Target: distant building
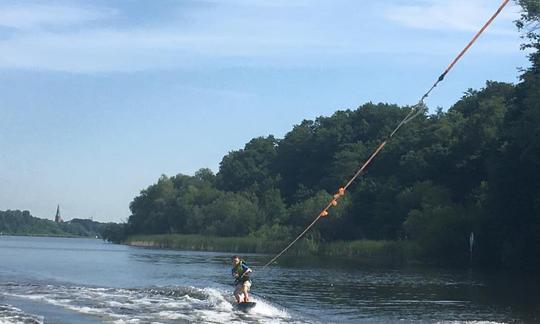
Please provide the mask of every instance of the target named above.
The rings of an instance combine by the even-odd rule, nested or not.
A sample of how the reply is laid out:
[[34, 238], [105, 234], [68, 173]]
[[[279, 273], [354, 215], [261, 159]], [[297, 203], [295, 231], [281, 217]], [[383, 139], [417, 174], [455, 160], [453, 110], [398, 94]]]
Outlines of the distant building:
[[59, 205], [58, 204], [55, 218], [55, 222], [58, 223], [62, 223], [63, 221], [63, 220], [60, 215]]

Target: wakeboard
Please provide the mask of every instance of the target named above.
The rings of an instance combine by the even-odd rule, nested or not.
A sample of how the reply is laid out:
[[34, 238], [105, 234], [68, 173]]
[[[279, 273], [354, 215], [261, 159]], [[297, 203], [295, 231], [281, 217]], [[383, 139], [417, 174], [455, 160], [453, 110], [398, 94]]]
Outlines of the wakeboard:
[[244, 302], [236, 304], [236, 306], [239, 310], [246, 311], [247, 311], [251, 309], [256, 306], [256, 302]]

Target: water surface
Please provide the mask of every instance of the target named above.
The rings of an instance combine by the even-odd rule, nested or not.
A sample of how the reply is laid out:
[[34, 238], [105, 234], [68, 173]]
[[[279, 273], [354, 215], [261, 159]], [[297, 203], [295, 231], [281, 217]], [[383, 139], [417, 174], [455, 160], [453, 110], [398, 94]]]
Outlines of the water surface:
[[0, 236], [0, 323], [191, 323], [195, 322], [218, 323], [232, 322], [245, 323], [343, 323], [386, 323], [489, 322], [496, 323], [519, 322], [539, 322], [540, 306], [537, 282], [529, 279], [497, 275], [486, 275], [471, 271], [416, 268], [394, 268], [369, 266], [354, 260], [325, 258], [280, 258], [278, 264], [263, 270], [260, 266], [269, 260], [270, 256], [253, 254], [242, 256], [254, 270], [253, 293], [257, 306], [247, 314], [234, 308], [230, 271], [230, 254], [218, 253], [149, 249], [110, 244], [99, 240], [84, 239]]

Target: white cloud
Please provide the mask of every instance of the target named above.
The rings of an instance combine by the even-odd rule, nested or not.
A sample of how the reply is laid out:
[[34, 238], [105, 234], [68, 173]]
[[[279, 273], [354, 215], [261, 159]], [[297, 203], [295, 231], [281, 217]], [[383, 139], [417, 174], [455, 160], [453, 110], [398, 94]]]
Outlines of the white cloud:
[[[466, 0], [455, 0], [451, 1], [441, 0], [427, 0], [415, 4], [399, 5], [387, 7], [384, 13], [385, 18], [411, 28], [438, 30], [477, 31], [497, 9], [500, 3], [494, 1], [480, 0], [476, 1]], [[512, 21], [519, 18], [519, 7], [511, 2], [504, 9], [497, 18], [497, 22], [506, 21]], [[501, 34], [516, 34], [515, 29], [508, 29], [492, 28], [490, 32]]]
[[[174, 68], [263, 64], [287, 66], [358, 64], [360, 56], [368, 54], [397, 54], [401, 55], [453, 53], [464, 41], [455, 37], [419, 36], [407, 29], [396, 34], [395, 26], [386, 26], [388, 22], [374, 16], [384, 5], [379, 4], [366, 8], [344, 0], [330, 3], [313, 1], [308, 4], [304, 1], [229, 0], [225, 1], [207, 0], [214, 5], [200, 8], [181, 8], [180, 18], [174, 16], [163, 19], [148, 16], [146, 25], [138, 24], [136, 19], [122, 16], [122, 28], [115, 25], [120, 10], [96, 8], [57, 6], [4, 7], [8, 11], [0, 13], [0, 26], [9, 26], [18, 30], [0, 39], [0, 69], [32, 69], [62, 71], [78, 73], [121, 72]], [[442, 24], [446, 27], [461, 30], [478, 29], [477, 19], [482, 24], [488, 11], [492, 11], [492, 5], [481, 5], [458, 0], [450, 4], [432, 0], [420, 6], [396, 6], [388, 9], [384, 15], [403, 25], [418, 28], [434, 28]], [[505, 53], [517, 46], [517, 33], [513, 31], [514, 38], [503, 37], [492, 42], [493, 53]], [[52, 25], [63, 28], [45, 28]], [[417, 21], [422, 15], [428, 18]]]
[[288, 7], [306, 7], [315, 3], [315, 0], [206, 0], [206, 2], [211, 3], [215, 5], [234, 6], [251, 7], [265, 7], [269, 8]]
[[29, 5], [20, 5], [0, 6], [0, 26], [4, 27], [13, 28], [21, 30], [53, 26], [59, 26], [78, 25], [111, 17], [115, 15], [117, 11], [110, 9], [97, 9], [93, 8], [56, 5], [39, 5], [35, 4]]
[[0, 41], [0, 68], [27, 68], [79, 72], [130, 71], [203, 65], [214, 60], [261, 58], [267, 58], [284, 55], [284, 50], [289, 53], [302, 50], [295, 40], [274, 38], [258, 37], [208, 33], [201, 34], [193, 33], [183, 33], [179, 30], [158, 29], [154, 30], [127, 30], [123, 31], [105, 29], [66, 34], [40, 33]]

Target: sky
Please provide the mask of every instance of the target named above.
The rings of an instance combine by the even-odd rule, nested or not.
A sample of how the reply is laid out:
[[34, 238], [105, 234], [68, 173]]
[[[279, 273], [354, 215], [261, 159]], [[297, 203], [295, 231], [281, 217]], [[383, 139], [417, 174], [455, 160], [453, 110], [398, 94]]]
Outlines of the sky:
[[[84, 1], [80, 0], [18, 1], [3, 0], [0, 4], [0, 210], [28, 210], [36, 217], [53, 219], [59, 203], [63, 219], [90, 218], [99, 221], [127, 221], [131, 200], [162, 175], [192, 174], [202, 167], [217, 172], [222, 157], [231, 151], [241, 149], [251, 138], [271, 135], [281, 138], [302, 120], [330, 115], [339, 109], [354, 109], [367, 102], [385, 102], [406, 105], [414, 105], [501, 3], [495, 0], [397, 0], [375, 1], [343, 0], [166, 0], [153, 1], [131, 0]], [[426, 101], [432, 112], [438, 107], [447, 109], [460, 98], [467, 89], [481, 89], [487, 80], [518, 83], [519, 69], [528, 66], [527, 54], [520, 50], [522, 40], [514, 24], [521, 10], [512, 1]]]

